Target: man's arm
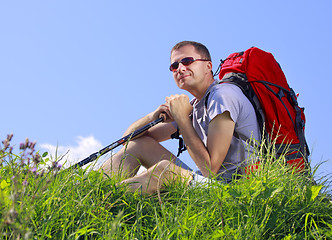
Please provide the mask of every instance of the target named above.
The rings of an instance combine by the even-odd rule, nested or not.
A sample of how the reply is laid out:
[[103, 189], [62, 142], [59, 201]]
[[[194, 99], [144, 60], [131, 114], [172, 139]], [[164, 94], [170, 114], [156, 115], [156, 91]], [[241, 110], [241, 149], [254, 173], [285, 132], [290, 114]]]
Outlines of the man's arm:
[[232, 139], [233, 134], [234, 132], [235, 124], [231, 118], [230, 113], [227, 111], [223, 113], [216, 116], [210, 123], [208, 128], [208, 132], [207, 147], [210, 154], [211, 164], [211, 170], [213, 173], [217, 173], [224, 161], [229, 149]]
[[220, 168], [227, 154], [232, 138], [235, 125], [230, 116], [229, 112], [225, 112], [218, 115], [210, 122], [208, 131], [207, 148], [203, 143], [196, 133], [193, 127], [191, 122], [187, 122], [179, 123], [179, 127], [188, 151], [190, 155], [204, 176], [209, 176], [211, 172], [216, 174]]
[[233, 135], [235, 124], [230, 117], [229, 111], [218, 115], [210, 122], [208, 131], [207, 148], [197, 134], [188, 115], [192, 109], [187, 96], [183, 95], [177, 95], [168, 98], [172, 115], [179, 127], [188, 151], [191, 157], [204, 176], [209, 176], [211, 172], [216, 174], [220, 168], [227, 154]]
[[145, 132], [135, 138], [137, 138], [143, 136], [149, 136], [153, 138], [157, 141], [159, 142], [164, 141], [170, 139], [171, 134], [175, 132], [177, 130], [176, 129], [171, 122], [172, 120], [167, 113], [168, 112], [168, 107], [164, 104], [160, 105], [155, 111], [148, 114], [142, 118], [136, 121], [130, 125], [123, 135], [124, 136], [125, 136], [146, 125], [163, 115], [164, 119], [165, 119], [164, 122], [158, 124], [154, 126]]

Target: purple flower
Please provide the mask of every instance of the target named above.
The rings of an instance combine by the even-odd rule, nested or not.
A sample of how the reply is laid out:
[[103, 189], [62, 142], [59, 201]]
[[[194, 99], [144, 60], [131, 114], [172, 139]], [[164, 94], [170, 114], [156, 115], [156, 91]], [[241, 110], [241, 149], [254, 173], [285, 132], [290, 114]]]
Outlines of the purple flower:
[[8, 141], [11, 141], [13, 136], [13, 133], [12, 133], [8, 135], [7, 136]]
[[33, 174], [34, 173], [37, 171], [37, 168], [35, 167], [30, 170]]
[[39, 162], [40, 156], [37, 152], [33, 158], [33, 160], [37, 165], [40, 161]]
[[25, 149], [25, 143], [20, 143], [20, 149], [23, 150]]
[[4, 139], [6, 140], [2, 141], [2, 142], [4, 146], [5, 151], [7, 148], [8, 148], [10, 143], [8, 139]]
[[34, 149], [35, 145], [36, 145], [36, 141], [35, 141], [31, 143], [30, 148], [33, 149]]
[[22, 182], [23, 186], [27, 186], [28, 185], [28, 181], [26, 180], [25, 180]]
[[63, 164], [57, 163], [57, 168], [60, 169], [61, 169], [62, 165]]

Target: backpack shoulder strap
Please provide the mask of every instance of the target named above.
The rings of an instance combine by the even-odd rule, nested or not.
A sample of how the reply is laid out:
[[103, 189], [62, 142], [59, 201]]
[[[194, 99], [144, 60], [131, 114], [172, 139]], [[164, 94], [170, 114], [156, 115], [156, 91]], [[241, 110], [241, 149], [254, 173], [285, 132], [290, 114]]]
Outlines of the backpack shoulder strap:
[[[210, 88], [210, 89], [206, 95], [204, 100], [204, 104], [206, 111], [208, 108], [208, 102], [210, 94], [213, 88], [214, 87]], [[235, 130], [234, 128], [233, 136], [238, 139], [241, 139], [239, 134], [235, 131]], [[223, 81], [218, 80], [216, 85], [219, 84], [223, 83], [221, 82]], [[240, 85], [239, 87], [241, 88]]]
[[250, 84], [248, 80], [246, 75], [242, 73], [235, 73], [232, 72], [225, 74], [223, 78], [220, 81], [220, 83], [230, 83], [235, 85], [239, 87], [250, 102], [252, 105], [255, 111], [257, 119], [259, 126], [260, 132], [263, 133], [263, 128], [265, 119], [264, 116], [263, 110], [261, 106], [260, 102]]

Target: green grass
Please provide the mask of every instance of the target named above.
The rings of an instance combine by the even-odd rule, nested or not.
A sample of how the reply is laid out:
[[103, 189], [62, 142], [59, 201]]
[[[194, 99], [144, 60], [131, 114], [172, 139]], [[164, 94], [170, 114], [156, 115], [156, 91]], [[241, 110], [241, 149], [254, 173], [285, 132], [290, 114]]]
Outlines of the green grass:
[[126, 192], [126, 186], [116, 186], [116, 179], [104, 178], [102, 173], [80, 169], [72, 170], [61, 170], [56, 162], [51, 164], [46, 152], [41, 156], [34, 150], [34, 146], [27, 140], [21, 147], [20, 154], [15, 155], [9, 144], [4, 140], [0, 153], [0, 234], [2, 239], [327, 239], [332, 238], [332, 206], [329, 192], [320, 184], [312, 184], [311, 177], [292, 172], [279, 161], [268, 161], [261, 165], [261, 169], [228, 185], [214, 182], [206, 186], [188, 187], [179, 182], [170, 184], [159, 194], [143, 195], [138, 192], [132, 193]]

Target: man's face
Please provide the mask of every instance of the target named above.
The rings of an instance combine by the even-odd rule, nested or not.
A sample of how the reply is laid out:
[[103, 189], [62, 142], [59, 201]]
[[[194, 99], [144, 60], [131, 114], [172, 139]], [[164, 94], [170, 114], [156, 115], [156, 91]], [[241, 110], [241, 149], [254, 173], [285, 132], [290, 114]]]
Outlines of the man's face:
[[[210, 74], [212, 66], [211, 61], [196, 61], [190, 64], [191, 65], [186, 66], [180, 63], [177, 69], [173, 72], [173, 76], [176, 83], [179, 88], [191, 92], [191, 90], [196, 88], [200, 86], [199, 84], [203, 82], [207, 74]], [[202, 56], [196, 52], [195, 48], [191, 45], [185, 45], [179, 49], [172, 52], [171, 57], [171, 63], [179, 62], [183, 59], [188, 57], [192, 57], [195, 59], [202, 59]]]

